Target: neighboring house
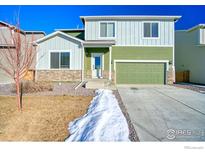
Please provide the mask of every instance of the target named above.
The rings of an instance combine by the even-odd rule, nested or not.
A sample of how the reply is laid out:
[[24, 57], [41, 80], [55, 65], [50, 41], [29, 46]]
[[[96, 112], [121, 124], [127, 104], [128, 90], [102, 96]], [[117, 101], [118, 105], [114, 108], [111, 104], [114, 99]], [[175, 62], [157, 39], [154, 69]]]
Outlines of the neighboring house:
[[[11, 32], [14, 33], [16, 28], [15, 26], [9, 24], [2, 21], [0, 21], [0, 52], [3, 52], [6, 48], [10, 48], [13, 47], [11, 36], [12, 36]], [[23, 40], [26, 35], [26, 39], [32, 41], [31, 37], [33, 36], [35, 41], [36, 40], [39, 39], [45, 36], [45, 33], [41, 31], [26, 31], [20, 30], [22, 38], [22, 43], [24, 42]], [[6, 74], [3, 70], [0, 69], [0, 84], [5, 84], [14, 82], [12, 78]], [[35, 68], [36, 58], [33, 62], [31, 68], [30, 66], [30, 70], [34, 70]], [[2, 63], [5, 60], [5, 64], [6, 66], [6, 61], [7, 60], [1, 58], [1, 53], [0, 55], [0, 59]], [[10, 30], [11, 28], [12, 30], [12, 31]], [[4, 40], [6, 39], [7, 41]], [[7, 43], [10, 42], [12, 43]], [[32, 43], [31, 41], [30, 43]]]
[[176, 58], [176, 71], [189, 71], [190, 75], [190, 82], [197, 83], [205, 84], [205, 24], [200, 24], [198, 25], [193, 27], [187, 30], [180, 30], [175, 32], [176, 34], [175, 42]]
[[84, 30], [78, 30], [60, 29], [55, 32], [44, 37], [36, 41], [38, 46], [36, 72], [36, 80], [45, 81], [79, 81], [96, 78], [103, 78], [111, 80], [117, 84], [162, 84], [173, 83], [175, 80], [174, 39], [175, 23], [181, 16], [82, 16], [81, 19], [84, 25]]

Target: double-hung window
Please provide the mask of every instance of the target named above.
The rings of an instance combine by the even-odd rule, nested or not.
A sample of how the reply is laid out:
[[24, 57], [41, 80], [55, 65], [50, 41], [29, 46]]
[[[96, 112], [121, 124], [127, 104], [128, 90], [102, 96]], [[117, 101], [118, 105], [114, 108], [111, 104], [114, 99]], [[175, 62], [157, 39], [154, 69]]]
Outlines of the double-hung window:
[[113, 22], [101, 22], [100, 25], [100, 37], [103, 38], [114, 38], [115, 36], [115, 23]]
[[70, 67], [70, 52], [51, 52], [50, 55], [50, 65], [51, 69], [62, 69], [64, 68], [69, 69]]
[[159, 36], [159, 24], [156, 22], [145, 22], [143, 26], [144, 26], [144, 38], [158, 38]]

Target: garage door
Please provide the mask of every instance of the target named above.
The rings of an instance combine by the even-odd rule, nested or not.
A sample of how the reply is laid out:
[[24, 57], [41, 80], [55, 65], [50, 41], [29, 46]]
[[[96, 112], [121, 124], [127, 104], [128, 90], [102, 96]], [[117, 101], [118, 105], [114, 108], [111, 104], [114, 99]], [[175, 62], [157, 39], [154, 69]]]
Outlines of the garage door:
[[164, 84], [165, 82], [165, 64], [163, 63], [140, 63], [134, 62], [130, 63], [122, 62], [117, 62], [116, 65], [116, 83], [119, 84]]

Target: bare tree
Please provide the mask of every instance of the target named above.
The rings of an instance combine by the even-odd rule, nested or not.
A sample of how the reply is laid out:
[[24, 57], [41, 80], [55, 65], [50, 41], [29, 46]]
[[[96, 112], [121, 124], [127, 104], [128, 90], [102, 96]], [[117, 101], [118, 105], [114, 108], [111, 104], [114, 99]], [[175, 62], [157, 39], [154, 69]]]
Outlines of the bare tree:
[[18, 109], [22, 111], [21, 91], [20, 93], [21, 82], [24, 76], [25, 76], [32, 64], [36, 53], [36, 46], [33, 45], [34, 38], [34, 34], [29, 38], [27, 38], [26, 33], [20, 30], [20, 23], [18, 19], [17, 22], [16, 26], [8, 26], [8, 31], [9, 35], [5, 36], [5, 34], [1, 32], [3, 43], [4, 41], [5, 46], [1, 49], [0, 54], [0, 68], [14, 80], [16, 89], [16, 94]]

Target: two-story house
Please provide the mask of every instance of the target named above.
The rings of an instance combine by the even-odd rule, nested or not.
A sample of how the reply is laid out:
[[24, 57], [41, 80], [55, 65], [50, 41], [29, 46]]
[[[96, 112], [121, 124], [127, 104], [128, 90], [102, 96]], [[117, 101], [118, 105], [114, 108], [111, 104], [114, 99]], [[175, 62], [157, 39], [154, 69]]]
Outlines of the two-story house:
[[[9, 63], [3, 55], [6, 55], [2, 52], [8, 51], [8, 48], [14, 48], [14, 44], [12, 42], [12, 38], [15, 34], [16, 32], [16, 28], [15, 26], [5, 22], [1, 21], [0, 22], [0, 63], [4, 65], [9, 65]], [[31, 41], [32, 39], [30, 38], [34, 37], [34, 41], [35, 40], [39, 39], [45, 36], [45, 33], [42, 31], [25, 31], [21, 29], [20, 31], [21, 41], [22, 41], [21, 44], [23, 47], [25, 44], [24, 38], [25, 39], [27, 39], [27, 42]], [[0, 68], [0, 84], [6, 84], [14, 82], [14, 81], [4, 70]], [[31, 71], [33, 75], [35, 71], [34, 71], [36, 63], [36, 61], [34, 60], [30, 68], [30, 72]]]
[[36, 73], [36, 80], [65, 81], [78, 81], [95, 78], [104, 78], [112, 81], [117, 84], [162, 84], [173, 83], [175, 80], [175, 62], [174, 58], [175, 50], [175, 39], [175, 23], [181, 16], [81, 16], [80, 18], [84, 25], [84, 29], [59, 29], [55, 32], [44, 37], [36, 41], [38, 47]]
[[175, 32], [176, 34], [175, 46], [176, 54], [175, 53], [176, 59], [176, 71], [180, 72], [185, 71], [189, 71], [189, 81], [195, 83], [205, 84], [205, 24], [200, 24], [186, 30], [179, 30]]

